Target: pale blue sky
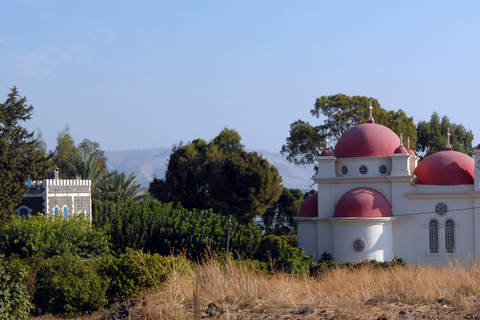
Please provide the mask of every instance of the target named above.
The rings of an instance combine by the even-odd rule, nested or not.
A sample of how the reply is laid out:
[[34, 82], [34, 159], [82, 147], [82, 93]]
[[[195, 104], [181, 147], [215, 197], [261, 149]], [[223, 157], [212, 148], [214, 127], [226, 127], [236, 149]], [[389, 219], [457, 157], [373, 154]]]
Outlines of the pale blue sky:
[[308, 114], [317, 96], [340, 93], [376, 97], [384, 109], [402, 109], [416, 121], [429, 120], [433, 111], [449, 117], [452, 122], [463, 124], [475, 134], [474, 144], [480, 143], [479, 109], [480, 77], [480, 1], [250, 1], [45, 1], [1, 1], [2, 20], [0, 31], [0, 101], [4, 102], [10, 89], [14, 84], [35, 108], [33, 118], [27, 125], [30, 129], [40, 128], [50, 150], [54, 148], [57, 133], [68, 124], [77, 143], [86, 138], [98, 141], [106, 151], [162, 147], [169, 147], [180, 140], [189, 141], [197, 138], [212, 139], [225, 127], [237, 129], [248, 149], [279, 151], [289, 133], [289, 124], [298, 119], [307, 120], [314, 124], [321, 122]]

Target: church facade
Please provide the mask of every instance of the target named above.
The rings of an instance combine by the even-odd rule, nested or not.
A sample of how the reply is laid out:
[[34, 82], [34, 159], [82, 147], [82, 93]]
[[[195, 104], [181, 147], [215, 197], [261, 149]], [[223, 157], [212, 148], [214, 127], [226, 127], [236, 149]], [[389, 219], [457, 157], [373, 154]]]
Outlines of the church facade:
[[349, 129], [337, 142], [334, 152], [325, 149], [318, 158], [318, 173], [312, 178], [318, 187], [318, 192], [305, 199], [296, 218], [298, 225], [298, 244], [308, 253], [320, 258], [324, 252], [330, 254], [335, 261], [358, 261], [369, 259], [383, 261], [398, 257], [408, 262], [423, 262], [443, 265], [452, 259], [468, 256], [480, 258], [480, 144], [474, 152], [474, 157], [452, 150], [448, 142], [445, 150], [428, 156], [420, 162], [413, 151], [404, 147], [399, 136], [387, 127], [374, 123], [372, 116], [368, 122]]

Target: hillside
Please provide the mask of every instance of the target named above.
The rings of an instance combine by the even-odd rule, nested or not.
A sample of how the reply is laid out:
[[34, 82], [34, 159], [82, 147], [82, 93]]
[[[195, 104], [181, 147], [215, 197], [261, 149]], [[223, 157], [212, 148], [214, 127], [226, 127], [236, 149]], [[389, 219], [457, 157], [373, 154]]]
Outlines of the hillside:
[[[171, 148], [153, 148], [151, 149], [145, 149], [118, 151], [109, 151], [105, 152], [107, 159], [107, 166], [109, 170], [115, 170], [128, 172], [132, 172], [138, 176], [139, 183], [143, 186], [148, 186], [149, 181], [151, 181], [154, 175], [160, 178], [164, 177], [169, 157], [171, 153]], [[296, 188], [310, 190], [312, 183], [311, 177], [313, 174], [313, 167], [297, 166], [291, 164], [279, 153], [264, 151], [256, 151], [268, 160], [270, 164], [275, 165], [283, 179], [283, 186], [290, 188]]]

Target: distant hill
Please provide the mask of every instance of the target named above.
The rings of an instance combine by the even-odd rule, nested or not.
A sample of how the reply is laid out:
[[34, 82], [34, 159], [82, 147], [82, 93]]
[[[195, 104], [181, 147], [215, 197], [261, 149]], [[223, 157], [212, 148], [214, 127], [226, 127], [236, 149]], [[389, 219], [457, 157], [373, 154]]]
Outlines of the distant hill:
[[[171, 152], [171, 148], [153, 148], [151, 149], [144, 149], [120, 151], [108, 151], [104, 153], [108, 159], [107, 166], [109, 170], [116, 170], [120, 172], [132, 172], [138, 176], [139, 183], [143, 186], [148, 187], [148, 183], [152, 180], [155, 174], [159, 179], [164, 177], [167, 165]], [[306, 167], [304, 166], [296, 166], [288, 162], [280, 153], [275, 153], [266, 151], [254, 150], [268, 160], [270, 164], [275, 166], [278, 170], [283, 180], [283, 185], [288, 188], [296, 188], [310, 190], [313, 182], [311, 178], [313, 174], [313, 166]]]

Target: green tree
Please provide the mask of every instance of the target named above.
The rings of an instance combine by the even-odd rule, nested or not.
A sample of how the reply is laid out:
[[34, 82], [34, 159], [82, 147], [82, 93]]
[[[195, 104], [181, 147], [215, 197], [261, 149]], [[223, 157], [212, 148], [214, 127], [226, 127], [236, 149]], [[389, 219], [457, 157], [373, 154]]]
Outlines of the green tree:
[[106, 174], [101, 180], [99, 184], [100, 193], [101, 197], [104, 201], [109, 200], [113, 201], [119, 198], [126, 200], [132, 200], [136, 201], [140, 200], [143, 196], [144, 190], [138, 182], [138, 176], [136, 176], [132, 173], [119, 172], [115, 170]]
[[417, 151], [423, 153], [427, 156], [436, 152], [445, 150], [447, 143], [447, 134], [449, 127], [451, 135], [450, 138], [451, 139], [450, 143], [453, 150], [465, 153], [471, 155], [473, 154], [473, 148], [472, 144], [473, 138], [473, 134], [471, 130], [466, 130], [464, 126], [451, 123], [448, 117], [444, 116], [440, 119], [439, 115], [434, 111], [429, 122], [424, 121], [420, 121], [417, 126], [417, 134], [418, 138], [417, 147]]
[[369, 103], [372, 102], [373, 114], [376, 123], [384, 125], [388, 127], [398, 134], [403, 133], [404, 137], [409, 137], [411, 142], [411, 148], [414, 150], [417, 138], [413, 117], [409, 117], [400, 109], [397, 111], [388, 111], [382, 108], [376, 99], [363, 96], [349, 96], [342, 94], [327, 96], [322, 96], [315, 101], [314, 108], [310, 110], [311, 115], [317, 118], [325, 118], [322, 125], [315, 126], [301, 120], [297, 120], [290, 125], [290, 134], [286, 140], [286, 144], [282, 146], [281, 154], [286, 155], [287, 160], [298, 165], [306, 165], [315, 163], [315, 159], [320, 153], [323, 148], [327, 147], [325, 142], [328, 138], [333, 143], [339, 139], [348, 129], [359, 124], [367, 122], [369, 113]]
[[263, 230], [266, 235], [288, 235], [293, 234], [296, 228], [296, 224], [292, 217], [297, 216], [301, 204], [304, 198], [304, 193], [299, 189], [292, 189], [284, 187], [280, 198], [267, 209], [261, 218], [261, 225]]
[[24, 195], [25, 189], [25, 182], [30, 178], [34, 179], [43, 178], [49, 169], [50, 165], [49, 159], [45, 157], [41, 147], [41, 143], [34, 138], [34, 132], [30, 132], [22, 126], [22, 123], [30, 119], [33, 111], [33, 106], [27, 106], [26, 101], [26, 97], [21, 98], [15, 86], [11, 91], [6, 101], [0, 105], [0, 204], [0, 222], [5, 222], [14, 211], [15, 206], [20, 202]]
[[64, 178], [69, 179], [76, 179], [91, 180], [92, 184], [92, 193], [98, 192], [99, 188], [100, 181], [107, 172], [106, 166], [103, 166], [101, 161], [99, 161], [98, 157], [93, 154], [83, 154], [79, 152], [73, 152], [72, 156], [63, 174]]
[[149, 187], [150, 194], [161, 201], [179, 203], [187, 209], [212, 209], [225, 215], [231, 214], [244, 221], [252, 221], [255, 216], [261, 216], [270, 205], [277, 200], [281, 193], [281, 178], [277, 169], [261, 156], [254, 152], [245, 152], [240, 142], [240, 135], [234, 130], [225, 129], [209, 143], [202, 139], [197, 139], [186, 144], [181, 143], [173, 147], [164, 179], [154, 178]]
[[65, 178], [64, 173], [68, 170], [68, 166], [70, 162], [75, 149], [75, 144], [73, 139], [70, 133], [70, 127], [67, 125], [64, 130], [60, 131], [57, 135], [57, 145], [53, 153], [53, 157], [56, 167], [59, 171], [61, 178]]

